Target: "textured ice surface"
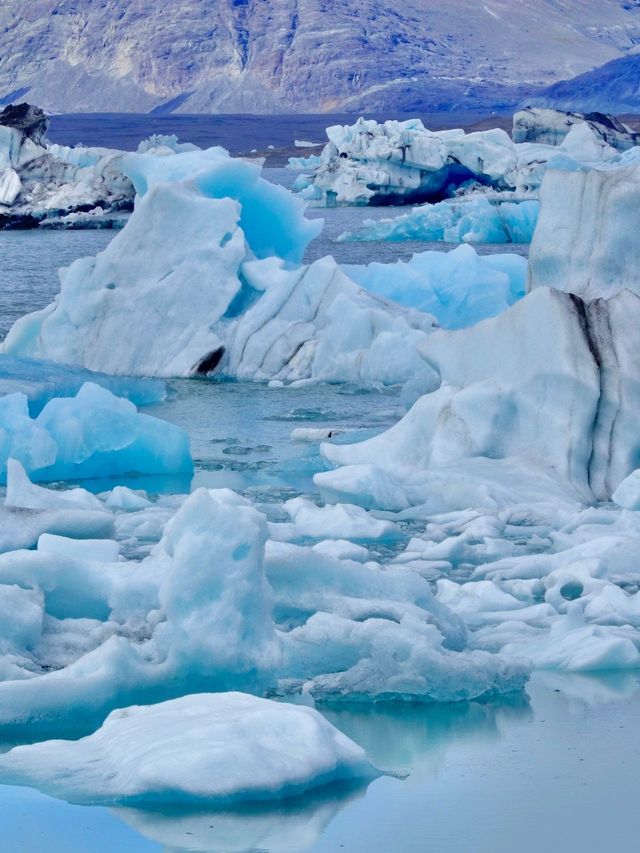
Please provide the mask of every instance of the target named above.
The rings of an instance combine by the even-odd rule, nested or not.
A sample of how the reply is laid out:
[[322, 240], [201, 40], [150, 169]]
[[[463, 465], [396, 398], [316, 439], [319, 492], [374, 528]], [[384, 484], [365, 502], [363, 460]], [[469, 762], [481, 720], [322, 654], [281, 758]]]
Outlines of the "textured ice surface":
[[505, 131], [498, 129], [466, 133], [462, 130], [428, 131], [419, 119], [379, 122], [360, 118], [353, 126], [334, 126], [327, 129], [328, 142], [321, 155], [321, 165], [315, 168], [311, 184], [312, 196], [328, 206], [339, 204], [386, 204], [436, 202], [472, 191], [485, 190], [494, 193], [515, 193], [517, 198], [535, 196], [546, 169], [562, 158], [578, 164], [616, 160], [618, 153], [597, 130], [586, 123], [574, 125], [559, 146], [532, 142], [514, 143]]
[[491, 199], [482, 195], [471, 195], [458, 200], [450, 200], [414, 207], [411, 212], [380, 220], [365, 220], [359, 232], [343, 234], [338, 238], [340, 242], [377, 241], [381, 240], [396, 241], [414, 240], [471, 243], [530, 243], [538, 218], [539, 204], [537, 200], [526, 200], [518, 202], [501, 201], [497, 198]]
[[30, 417], [27, 397], [19, 392], [0, 397], [0, 479], [6, 483], [8, 461], [13, 458], [21, 463], [33, 479], [44, 481], [98, 477], [109, 477], [131, 473], [157, 474], [175, 472], [189, 473], [193, 468], [189, 451], [189, 438], [182, 429], [153, 417], [139, 413], [132, 402], [115, 396], [108, 390], [87, 381], [73, 397], [56, 397], [50, 400], [35, 418]]
[[463, 246], [448, 253], [433, 251], [415, 254], [409, 262], [398, 261], [394, 264], [371, 263], [367, 265], [346, 265], [342, 267], [352, 279], [372, 293], [406, 306], [419, 309], [434, 316], [442, 327], [455, 329], [473, 325], [483, 319], [499, 314], [523, 296], [526, 288], [527, 260], [518, 255], [512, 254], [479, 256], [472, 247]]
[[530, 287], [548, 286], [557, 288], [591, 300], [614, 295], [624, 288], [640, 293], [640, 251], [636, 237], [640, 223], [640, 148], [635, 148], [622, 155], [616, 164], [605, 169], [551, 170], [545, 178], [541, 191], [541, 214], [530, 252]]
[[[38, 544], [35, 551], [12, 550], [0, 556], [0, 602], [12, 602], [19, 584], [29, 595], [29, 640], [21, 641], [21, 622], [13, 629], [5, 657], [0, 657], [1, 722], [7, 726], [24, 725], [62, 730], [99, 723], [111, 709], [136, 702], [153, 702], [192, 692], [242, 689], [253, 693], [306, 694], [318, 698], [370, 701], [382, 698], [454, 701], [520, 690], [528, 675], [528, 665], [514, 655], [508, 662], [493, 654], [468, 649], [463, 622], [435, 600], [428, 581], [410, 568], [382, 566], [362, 547], [341, 538], [345, 535], [398, 542], [396, 526], [355, 507], [312, 507], [302, 500], [293, 509], [302, 539], [313, 538], [316, 530], [325, 537], [315, 546], [269, 541], [267, 521], [247, 500], [228, 490], [204, 490], [173, 499], [173, 505], [150, 504], [140, 509], [109, 507], [111, 493], [102, 497], [103, 511], [81, 508], [88, 498], [77, 490], [68, 496], [30, 485], [22, 480], [12, 490], [25, 503], [60, 501], [60, 509], [30, 510], [44, 521], [29, 542], [13, 540], [12, 549]], [[150, 535], [162, 539], [140, 563], [122, 559], [118, 542]], [[56, 512], [67, 520], [84, 519], [85, 528], [64, 530], [47, 523]], [[86, 526], [87, 519], [102, 519], [102, 533]], [[118, 540], [93, 543], [78, 540], [115, 535]]]
[[332, 782], [351, 780], [369, 781], [377, 775], [361, 747], [341, 733], [313, 708], [276, 702], [236, 692], [192, 695], [150, 706], [126, 708], [112, 712], [97, 732], [77, 741], [51, 741], [16, 748], [0, 758], [0, 777], [6, 783], [29, 785], [72, 802], [133, 804], [206, 803], [219, 806], [299, 795]]
[[2, 345], [5, 353], [71, 363], [116, 374], [178, 375], [211, 374], [244, 379], [347, 381], [393, 384], [430, 371], [417, 353], [417, 345], [434, 326], [434, 318], [368, 294], [344, 274], [332, 258], [324, 258], [308, 266], [296, 267], [286, 261], [298, 260], [321, 224], [303, 217], [303, 204], [284, 189], [261, 179], [259, 166], [231, 158], [219, 148], [203, 152], [187, 152], [165, 157], [138, 154], [127, 157], [127, 168], [140, 195], [135, 210], [126, 227], [97, 258], [80, 259], [61, 274], [62, 290], [55, 304], [18, 320]]

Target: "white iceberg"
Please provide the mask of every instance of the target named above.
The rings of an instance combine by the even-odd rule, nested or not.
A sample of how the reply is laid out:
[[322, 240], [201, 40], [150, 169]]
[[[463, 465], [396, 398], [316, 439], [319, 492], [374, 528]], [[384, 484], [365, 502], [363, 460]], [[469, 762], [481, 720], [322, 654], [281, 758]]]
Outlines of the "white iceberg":
[[[332, 464], [376, 466], [395, 479], [412, 484], [424, 471], [443, 469], [467, 459], [514, 460], [537, 467], [571, 488], [580, 499], [609, 498], [613, 490], [634, 469], [640, 448], [636, 425], [640, 408], [640, 364], [633, 348], [633, 329], [640, 318], [640, 299], [626, 290], [607, 302], [585, 303], [575, 296], [541, 286], [501, 315], [463, 331], [433, 333], [421, 347], [421, 354], [441, 378], [439, 390], [421, 397], [406, 416], [386, 433], [356, 445], [322, 444], [322, 452]], [[323, 479], [323, 489], [332, 489], [329, 475]]]
[[604, 142], [610, 146], [622, 152], [638, 144], [640, 137], [628, 126], [613, 116], [595, 112], [586, 114], [571, 112], [565, 112], [548, 108], [527, 107], [514, 113], [513, 120], [512, 138], [515, 143], [541, 143], [547, 145], [560, 145], [575, 125], [587, 124], [590, 130]]
[[123, 152], [97, 148], [70, 148], [49, 143], [46, 137], [48, 120], [42, 111], [26, 104], [6, 107], [0, 115], [0, 228], [59, 227], [95, 226], [110, 227], [114, 220], [132, 208], [134, 192], [131, 182], [123, 173], [121, 166]]
[[159, 157], [144, 154], [130, 155], [126, 165], [140, 195], [127, 226], [98, 257], [79, 260], [61, 274], [62, 291], [53, 305], [18, 320], [3, 343], [3, 353], [75, 364], [113, 374], [172, 376], [211, 374], [242, 379], [293, 381], [301, 380], [399, 383], [430, 371], [417, 353], [417, 346], [436, 325], [432, 317], [370, 295], [347, 277], [330, 257], [304, 267], [293, 266], [322, 224], [304, 219], [302, 203], [285, 190], [260, 178], [260, 167], [231, 158], [221, 149]]
[[0, 776], [5, 783], [36, 786], [42, 791], [78, 804], [130, 804], [205, 803], [218, 806], [283, 798], [308, 792], [314, 788], [338, 781], [370, 781], [378, 774], [367, 759], [363, 749], [335, 728], [313, 708], [276, 702], [236, 692], [192, 695], [148, 707], [131, 707], [113, 711], [96, 733], [76, 741], [51, 741], [17, 747], [0, 757]]
[[418, 120], [378, 122], [359, 118], [353, 126], [334, 126], [327, 129], [328, 142], [321, 154], [321, 164], [315, 168], [311, 182], [313, 197], [328, 206], [343, 204], [399, 204], [434, 203], [470, 192], [483, 191], [497, 195], [507, 201], [513, 198], [535, 197], [545, 170], [559, 159], [576, 163], [614, 161], [620, 154], [598, 130], [587, 122], [574, 125], [559, 146], [532, 142], [515, 143], [504, 130], [497, 129], [467, 133], [459, 129], [431, 132]]

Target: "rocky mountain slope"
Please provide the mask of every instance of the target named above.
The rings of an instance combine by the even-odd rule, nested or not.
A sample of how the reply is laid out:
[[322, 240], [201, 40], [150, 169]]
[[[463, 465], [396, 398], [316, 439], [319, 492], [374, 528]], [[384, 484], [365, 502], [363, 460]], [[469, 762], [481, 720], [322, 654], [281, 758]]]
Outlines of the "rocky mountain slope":
[[376, 110], [425, 111], [506, 107], [533, 91], [621, 57], [640, 42], [640, 6], [637, 0], [489, 0], [484, 4], [469, 0], [270, 0], [78, 0], [4, 0], [0, 5], [0, 104], [25, 97], [53, 111], [307, 112]]
[[533, 99], [533, 104], [552, 107], [556, 109], [589, 111], [606, 109], [616, 113], [636, 113], [640, 111], [640, 54], [634, 53], [606, 63], [607, 64], [569, 80], [561, 81], [553, 85], [540, 95]]

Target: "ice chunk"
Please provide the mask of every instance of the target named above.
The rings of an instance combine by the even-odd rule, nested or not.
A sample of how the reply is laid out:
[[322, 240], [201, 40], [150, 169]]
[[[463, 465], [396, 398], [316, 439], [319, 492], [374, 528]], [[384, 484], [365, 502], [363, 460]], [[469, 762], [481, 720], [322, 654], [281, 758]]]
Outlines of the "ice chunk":
[[126, 473], [190, 473], [192, 469], [188, 437], [182, 429], [152, 417], [138, 413], [133, 403], [116, 397], [105, 389], [91, 383], [85, 383], [74, 398], [57, 398], [50, 400], [34, 421], [29, 416], [26, 396], [16, 393], [0, 398], [0, 422], [2, 443], [0, 447], [0, 476], [6, 480], [8, 459], [17, 459], [33, 479], [43, 481], [92, 477], [109, 477]]
[[375, 263], [359, 266], [347, 265], [343, 267], [349, 276], [370, 292], [411, 308], [416, 308], [434, 316], [442, 327], [452, 329], [465, 327], [500, 313], [524, 296], [526, 287], [527, 263], [525, 258], [515, 254], [479, 256], [471, 246], [462, 246], [448, 253], [432, 251], [416, 254], [408, 262], [398, 261], [394, 264]]
[[47, 509], [81, 509], [104, 512], [108, 511], [103, 503], [89, 492], [81, 488], [69, 489], [63, 491], [44, 488], [36, 485], [31, 482], [23, 466], [16, 459], [10, 458], [7, 462], [7, 485], [5, 505], [9, 507], [17, 507], [42, 510]]
[[38, 551], [69, 557], [73, 559], [84, 559], [107, 563], [118, 562], [119, 548], [117, 541], [109, 539], [90, 539], [80, 540], [44, 533], [38, 538], [37, 547]]
[[0, 554], [18, 549], [34, 547], [42, 533], [48, 533], [81, 539], [108, 538], [114, 536], [114, 526], [112, 514], [101, 511], [94, 511], [79, 509], [59, 509], [39, 510], [0, 506]]
[[424, 241], [460, 243], [530, 243], [535, 229], [539, 211], [539, 202], [531, 199], [517, 202], [512, 202], [492, 197], [470, 195], [461, 199], [451, 200], [414, 207], [411, 212], [389, 218], [364, 221], [360, 230], [354, 233], [345, 232], [338, 237], [338, 242], [419, 240]]
[[621, 482], [612, 494], [612, 500], [620, 506], [633, 511], [640, 511], [640, 469], [636, 469]]
[[17, 747], [0, 758], [0, 775], [5, 782], [32, 786], [72, 802], [141, 804], [194, 803], [228, 804], [281, 798], [304, 793], [327, 783], [348, 780], [372, 780], [377, 774], [360, 747], [340, 732], [314, 709], [276, 702], [234, 692], [188, 696], [148, 707], [132, 707], [114, 711], [97, 732], [78, 741], [49, 741], [34, 745]]
[[[361, 540], [391, 539], [398, 536], [398, 529], [393, 522], [379, 520], [371, 516], [362, 507], [346, 504], [319, 507], [304, 498], [298, 497], [285, 502], [284, 507], [292, 522], [294, 537], [327, 538]], [[277, 528], [271, 527], [274, 532]]]
[[113, 510], [119, 510], [125, 512], [134, 512], [146, 509], [152, 505], [143, 492], [135, 491], [123, 486], [116, 486], [104, 499], [104, 505]]

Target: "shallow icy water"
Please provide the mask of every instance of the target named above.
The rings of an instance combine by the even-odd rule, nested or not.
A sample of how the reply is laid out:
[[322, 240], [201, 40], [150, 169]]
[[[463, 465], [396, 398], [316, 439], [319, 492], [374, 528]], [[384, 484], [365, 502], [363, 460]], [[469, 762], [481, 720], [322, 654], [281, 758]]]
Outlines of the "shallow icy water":
[[602, 678], [535, 676], [528, 690], [530, 702], [436, 706], [397, 706], [363, 711], [354, 707], [326, 712], [331, 721], [363, 745], [380, 768], [408, 776], [403, 779], [386, 776], [375, 781], [365, 790], [333, 790], [276, 808], [230, 812], [154, 812], [71, 806], [26, 789], [0, 789], [1, 850], [37, 853], [174, 850], [179, 851], [315, 851], [438, 853], [537, 853], [541, 850], [593, 853], [609, 850], [623, 853], [637, 849], [636, 788], [640, 740], [637, 734], [640, 693], [637, 675]]
[[[428, 851], [432, 853], [532, 851], [560, 848], [569, 852], [637, 849], [634, 798], [640, 743], [636, 722], [640, 708], [639, 676], [629, 674], [615, 679], [534, 678], [528, 690], [529, 701], [425, 707], [418, 706], [324, 709], [330, 720], [365, 747], [378, 767], [408, 778], [382, 777], [363, 790], [334, 790], [277, 808], [229, 813], [142, 812], [71, 806], [26, 789], [0, 788], [1, 851], [141, 851], [145, 850], [330, 851]], [[149, 411], [185, 426], [191, 434], [198, 484], [231, 487], [249, 495], [276, 518], [278, 502], [297, 493], [314, 494], [311, 476], [321, 465], [316, 445], [291, 442], [290, 431], [299, 426], [343, 427], [346, 440], [385, 428], [393, 421], [398, 398], [394, 392], [354, 393], [356, 389], [332, 387], [286, 389], [186, 380], [171, 383], [171, 399]], [[17, 232], [0, 234], [0, 335], [23, 311], [47, 304], [59, 287], [54, 270], [77, 256], [95, 253], [113, 236], [113, 232]], [[309, 258], [332, 252], [345, 263], [406, 257], [425, 244], [333, 244], [333, 238], [373, 212], [360, 209], [311, 212], [326, 219], [325, 233], [311, 246]], [[156, 479], [148, 488], [159, 491], [184, 491], [190, 483]]]

